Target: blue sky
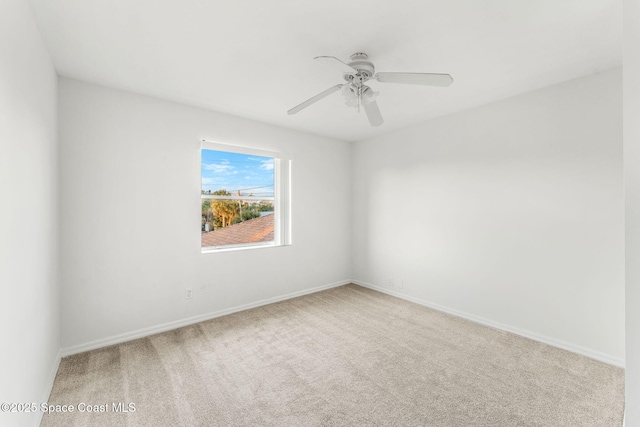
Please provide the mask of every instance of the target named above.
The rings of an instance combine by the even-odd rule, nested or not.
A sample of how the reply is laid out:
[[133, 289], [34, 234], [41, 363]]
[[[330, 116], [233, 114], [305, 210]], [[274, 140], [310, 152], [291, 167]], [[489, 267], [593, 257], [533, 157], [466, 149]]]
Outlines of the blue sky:
[[212, 192], [222, 189], [232, 192], [235, 196], [237, 190], [241, 190], [241, 194], [246, 195], [252, 194], [256, 196], [273, 196], [274, 188], [274, 159], [272, 158], [203, 149], [201, 169], [202, 179], [202, 190], [206, 191], [211, 190]]

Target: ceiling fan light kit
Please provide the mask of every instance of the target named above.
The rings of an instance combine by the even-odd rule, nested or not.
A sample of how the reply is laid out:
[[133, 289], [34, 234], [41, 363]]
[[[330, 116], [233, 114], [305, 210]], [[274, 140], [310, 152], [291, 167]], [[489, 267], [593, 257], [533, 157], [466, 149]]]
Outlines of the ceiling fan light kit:
[[372, 79], [384, 83], [394, 83], [445, 87], [453, 84], [453, 78], [448, 74], [426, 73], [414, 73], [392, 72], [375, 73], [375, 66], [369, 61], [367, 53], [355, 53], [350, 56], [350, 62], [345, 62], [333, 56], [318, 56], [313, 59], [329, 63], [341, 69], [346, 83], [336, 85], [301, 103], [287, 112], [290, 115], [295, 114], [326, 97], [342, 89], [346, 104], [359, 110], [364, 109], [371, 126], [380, 126], [384, 121], [376, 101], [377, 93], [364, 83]]

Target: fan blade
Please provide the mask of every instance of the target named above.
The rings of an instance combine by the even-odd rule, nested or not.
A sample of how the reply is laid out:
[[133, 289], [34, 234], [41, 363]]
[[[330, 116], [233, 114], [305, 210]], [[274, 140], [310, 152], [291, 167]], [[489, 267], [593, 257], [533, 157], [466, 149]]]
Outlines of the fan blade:
[[340, 90], [340, 89], [347, 84], [338, 84], [320, 93], [296, 106], [288, 111], [287, 114], [290, 115], [295, 114], [305, 108], [317, 102], [331, 94], [335, 92]]
[[381, 82], [388, 83], [417, 84], [422, 85], [446, 87], [453, 83], [453, 78], [448, 74], [424, 73], [410, 73], [388, 72], [382, 72], [375, 75], [376, 79]]
[[321, 60], [322, 62], [340, 66], [343, 72], [351, 74], [352, 73], [357, 73], [357, 70], [341, 60], [336, 57], [332, 56], [318, 56], [313, 58], [316, 60]]
[[371, 126], [380, 126], [384, 121], [376, 101], [369, 102], [365, 102], [363, 106], [366, 114]]

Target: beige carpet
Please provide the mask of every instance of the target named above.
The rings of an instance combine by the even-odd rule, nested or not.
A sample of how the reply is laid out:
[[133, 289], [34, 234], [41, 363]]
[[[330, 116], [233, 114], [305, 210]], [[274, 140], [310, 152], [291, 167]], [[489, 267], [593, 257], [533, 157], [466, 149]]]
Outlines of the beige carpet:
[[[354, 285], [349, 285], [235, 314], [115, 346], [63, 358], [49, 403], [107, 405], [108, 413], [46, 414], [41, 426], [555, 426], [621, 426], [623, 408], [623, 370], [581, 356], [477, 324]], [[136, 412], [113, 412], [112, 402], [134, 403]]]

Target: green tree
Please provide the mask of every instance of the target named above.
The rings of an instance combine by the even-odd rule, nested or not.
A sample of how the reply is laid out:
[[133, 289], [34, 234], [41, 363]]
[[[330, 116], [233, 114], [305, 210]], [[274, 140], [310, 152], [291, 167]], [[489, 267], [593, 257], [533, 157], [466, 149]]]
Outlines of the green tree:
[[203, 232], [206, 228], [205, 229], [205, 224], [210, 224], [210, 229], [212, 229], [213, 224], [214, 216], [213, 212], [211, 208], [211, 200], [209, 199], [203, 199], [202, 202], [202, 228]]
[[259, 212], [272, 212], [274, 209], [273, 205], [271, 201], [265, 201], [263, 200], [259, 202], [258, 207]]
[[[233, 224], [240, 215], [240, 207], [237, 201], [229, 200], [223, 200], [211, 199], [211, 209], [214, 216], [214, 229], [226, 227]], [[213, 195], [226, 196], [231, 196], [231, 193], [223, 189], [224, 190], [218, 190], [212, 193]]]
[[[218, 229], [259, 217], [262, 212], [273, 211], [273, 204], [269, 201], [261, 201], [258, 203], [250, 203], [246, 201], [230, 200], [204, 199], [202, 202], [202, 227], [204, 231], [206, 222], [210, 224], [210, 230]], [[224, 190], [218, 190], [212, 193], [207, 191], [207, 194], [222, 196], [232, 196], [231, 192]]]

